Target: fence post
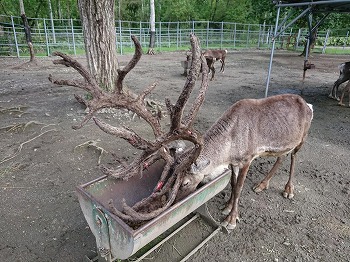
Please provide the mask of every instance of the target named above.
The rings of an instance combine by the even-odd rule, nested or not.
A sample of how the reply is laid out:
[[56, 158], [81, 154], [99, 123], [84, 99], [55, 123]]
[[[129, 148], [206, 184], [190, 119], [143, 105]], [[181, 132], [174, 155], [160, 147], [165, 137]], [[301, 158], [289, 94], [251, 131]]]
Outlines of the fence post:
[[76, 50], [75, 39], [74, 32], [73, 19], [71, 18], [70, 20], [71, 24], [72, 38], [73, 45], [74, 55], [76, 55]]
[[346, 38], [344, 42], [343, 49], [344, 50], [348, 39], [349, 33], [349, 31], [347, 31]]
[[122, 56], [123, 52], [123, 46], [122, 35], [122, 31], [121, 20], [119, 20], [119, 31], [120, 45], [120, 53]]
[[176, 45], [178, 51], [179, 45], [179, 21], [177, 21], [177, 28], [176, 41]]
[[223, 34], [224, 22], [221, 22], [221, 30], [220, 45], [221, 50], [222, 49], [223, 39]]
[[140, 20], [139, 25], [139, 39], [142, 43], [143, 40], [142, 39], [142, 23]]
[[211, 22], [207, 21], [207, 29], [206, 44], [206, 48], [208, 49], [209, 35], [209, 29], [210, 25], [208, 24]]
[[15, 43], [17, 55], [18, 59], [20, 56], [19, 49], [17, 39], [15, 27], [13, 17], [11, 14], [12, 29], [13, 29]]
[[46, 20], [44, 17], [43, 21], [44, 29], [45, 36], [46, 48], [47, 56], [51, 55], [50, 54], [48, 39], [48, 36], [46, 24]]
[[249, 46], [249, 42], [250, 28], [250, 24], [248, 24], [247, 35], [246, 48], [250, 47]]
[[162, 29], [161, 22], [159, 22], [159, 31], [158, 36], [159, 34], [158, 39], [159, 37], [158, 41], [159, 49], [161, 52], [162, 40], [162, 36], [161, 38], [162, 34]]
[[324, 54], [326, 49], [327, 42], [329, 35], [330, 30], [328, 28], [326, 35], [323, 47], [322, 52], [322, 54]]
[[238, 24], [234, 23], [234, 42], [233, 40], [234, 44], [234, 49], [236, 46], [236, 28], [237, 30], [236, 25]]
[[297, 36], [295, 45], [295, 49], [299, 48], [298, 47], [299, 42], [301, 34], [301, 28], [299, 28]]
[[171, 42], [170, 31], [170, 22], [168, 22], [168, 48], [172, 47], [171, 46]]

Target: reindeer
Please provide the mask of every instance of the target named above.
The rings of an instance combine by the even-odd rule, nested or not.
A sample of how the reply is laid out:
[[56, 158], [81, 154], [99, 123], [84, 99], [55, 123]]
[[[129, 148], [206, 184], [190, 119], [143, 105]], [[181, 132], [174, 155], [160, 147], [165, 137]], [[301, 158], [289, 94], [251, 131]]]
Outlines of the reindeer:
[[[181, 61], [181, 64], [184, 69], [184, 73], [182, 75], [187, 77], [188, 75], [187, 70], [190, 69], [190, 68], [192, 64], [192, 54], [191, 52], [187, 52], [186, 55], [186, 61]], [[214, 57], [210, 56], [205, 56], [206, 62], [209, 69], [209, 73], [212, 72], [212, 75], [210, 80], [213, 80], [215, 75], [215, 70], [214, 63], [216, 59]], [[202, 71], [202, 67], [200, 71], [201, 73]]]
[[347, 93], [348, 91], [349, 99], [349, 108], [350, 106], [350, 80], [344, 88], [343, 88], [341, 97], [339, 103], [340, 106], [345, 106], [344, 102], [343, 104], [343, 99], [346, 91]]
[[220, 72], [224, 73], [225, 64], [225, 60], [227, 52], [227, 50], [205, 50], [207, 51], [203, 52], [203, 56], [207, 58], [208, 57], [212, 57], [213, 59], [213, 63], [217, 60], [219, 60], [221, 63], [221, 67]]
[[295, 156], [305, 141], [313, 116], [312, 105], [306, 103], [300, 96], [291, 94], [284, 94], [262, 99], [244, 99], [231, 106], [203, 136], [203, 147], [195, 163], [192, 164], [189, 172], [183, 180], [176, 199], [181, 199], [194, 191], [200, 183], [206, 183], [221, 174], [225, 168], [230, 166], [232, 171], [231, 185], [232, 189], [231, 197], [222, 213], [227, 216], [222, 225], [230, 230], [235, 228], [238, 218], [238, 202], [247, 173], [251, 163], [256, 158], [262, 156], [277, 156], [277, 161], [264, 179], [253, 189], [256, 193], [268, 188], [270, 180], [287, 154], [291, 153], [291, 160], [289, 180], [285, 186], [283, 196], [290, 199], [294, 196], [294, 188], [292, 181], [294, 170]]
[[339, 77], [335, 82], [329, 95], [329, 97], [335, 99], [339, 101], [339, 98], [337, 94], [338, 92], [338, 87], [343, 83], [350, 79], [350, 62], [347, 62], [340, 64], [338, 67], [340, 71], [340, 73]]

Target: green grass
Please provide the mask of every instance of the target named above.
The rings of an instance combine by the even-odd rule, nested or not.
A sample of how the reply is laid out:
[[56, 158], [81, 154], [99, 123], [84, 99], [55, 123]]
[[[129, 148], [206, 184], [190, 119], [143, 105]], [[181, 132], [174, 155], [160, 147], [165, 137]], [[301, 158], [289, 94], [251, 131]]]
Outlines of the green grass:
[[[202, 49], [221, 49], [236, 50], [253, 49], [257, 49], [257, 45], [255, 43], [250, 47], [244, 44], [240, 45], [232, 45], [234, 44], [219, 46], [221, 45], [216, 45], [212, 44], [214, 45], [202, 46]], [[180, 51], [185, 51], [190, 50], [190, 45], [184, 45], [180, 46], [174, 46], [166, 47], [168, 46], [155, 47], [154, 50], [157, 53], [171, 52]], [[350, 47], [330, 47], [330, 46], [325, 49], [325, 54], [344, 55], [350, 55]], [[74, 49], [68, 49], [55, 47], [50, 49], [50, 55], [55, 51], [59, 51], [70, 55], [74, 55]], [[134, 54], [134, 47], [129, 46], [127, 47], [124, 46], [122, 50], [122, 55], [129, 54]], [[36, 49], [34, 54], [38, 57], [47, 57], [46, 50], [42, 49]], [[20, 53], [20, 57], [29, 57], [29, 53], [26, 49], [22, 49]], [[81, 48], [76, 48], [76, 55], [80, 56], [85, 54], [85, 50]], [[312, 51], [312, 53], [322, 53], [322, 46], [316, 46]], [[295, 50], [292, 47], [287, 50], [301, 53], [303, 51], [303, 47], [300, 47]], [[264, 44], [260, 46], [260, 49], [267, 49], [271, 46]], [[147, 46], [142, 47], [144, 55], [148, 50]], [[0, 56], [10, 56], [8, 55], [2, 53], [0, 49]], [[14, 51], [10, 55], [11, 56], [18, 56]], [[120, 55], [121, 51], [120, 49], [117, 49], [117, 54]]]

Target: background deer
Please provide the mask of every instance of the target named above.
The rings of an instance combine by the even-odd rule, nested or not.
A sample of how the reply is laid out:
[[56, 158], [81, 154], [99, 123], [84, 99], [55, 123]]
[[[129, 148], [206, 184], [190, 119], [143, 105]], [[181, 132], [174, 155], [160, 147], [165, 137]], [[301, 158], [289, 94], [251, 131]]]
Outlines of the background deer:
[[339, 85], [340, 85], [350, 79], [350, 62], [346, 62], [344, 63], [343, 63], [338, 66], [340, 71], [340, 73], [339, 77], [335, 82], [329, 95], [329, 97], [335, 99], [339, 101], [339, 98], [337, 94]]
[[[187, 52], [186, 55], [186, 61], [181, 61], [182, 66], [184, 69], [184, 73], [181, 75], [185, 76], [188, 76], [187, 70], [190, 69], [190, 68], [192, 64], [192, 52]], [[215, 75], [215, 70], [214, 63], [216, 60], [216, 59], [210, 56], [206, 56], [208, 57], [205, 57], [206, 62], [209, 69], [208, 73], [212, 72], [212, 75], [210, 80], [213, 80]], [[200, 71], [201, 73], [202, 71], [202, 67]]]
[[343, 99], [346, 92], [348, 92], [349, 100], [349, 108], [350, 106], [350, 80], [344, 88], [343, 88], [341, 97], [339, 103], [339, 105], [344, 106], [346, 105], [343, 103]]
[[262, 156], [277, 156], [277, 161], [264, 179], [253, 189], [256, 193], [268, 188], [270, 180], [286, 155], [291, 152], [290, 175], [283, 194], [287, 198], [292, 198], [294, 194], [292, 181], [294, 170], [295, 155], [304, 143], [313, 117], [312, 106], [306, 103], [299, 95], [285, 94], [262, 99], [245, 99], [236, 103], [224, 113], [220, 119], [206, 132], [203, 138], [203, 147], [196, 161], [191, 167], [191, 171], [184, 178], [178, 194], [178, 199], [181, 199], [194, 191], [200, 183], [205, 183], [215, 178], [226, 168], [230, 166], [233, 172], [231, 180], [232, 192], [223, 214], [228, 215], [222, 224], [229, 229], [235, 228], [238, 217], [238, 201], [251, 162], [256, 158]]
[[206, 50], [203, 54], [203, 55], [205, 58], [210, 57], [212, 57], [214, 62], [217, 60], [219, 60], [221, 63], [221, 67], [220, 72], [224, 72], [225, 66], [225, 60], [227, 52], [227, 50]]

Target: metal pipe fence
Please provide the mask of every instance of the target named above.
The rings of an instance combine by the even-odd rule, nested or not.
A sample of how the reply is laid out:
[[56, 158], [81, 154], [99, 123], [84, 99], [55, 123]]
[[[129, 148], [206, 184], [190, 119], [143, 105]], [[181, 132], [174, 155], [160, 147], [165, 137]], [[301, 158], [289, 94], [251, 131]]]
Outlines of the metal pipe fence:
[[[245, 24], [229, 22], [194, 21], [188, 21], [184, 22], [156, 22], [156, 38], [155, 47], [156, 51], [163, 51], [186, 50], [190, 49], [189, 34], [193, 32], [200, 38], [202, 49], [211, 48], [231, 49], [246, 48], [270, 48], [273, 26], [265, 24]], [[36, 55], [49, 56], [54, 51], [61, 51], [70, 54], [83, 54], [85, 51], [83, 34], [80, 20], [66, 19], [28, 18], [31, 27], [32, 41]], [[29, 56], [29, 52], [26, 40], [21, 18], [16, 16], [6, 16], [0, 15], [0, 56], [16, 56], [18, 57]], [[115, 24], [116, 36], [116, 46], [119, 54], [133, 52], [133, 44], [130, 37], [132, 35], [136, 35], [140, 41], [143, 48], [148, 48], [150, 26], [149, 22], [125, 21], [118, 20]], [[345, 48], [349, 45], [349, 30], [336, 31], [335, 30], [318, 31], [318, 45], [322, 47], [322, 52], [331, 45], [336, 47]], [[292, 48], [296, 49], [303, 46], [303, 42], [308, 32], [306, 28], [297, 30], [290, 29], [279, 36], [276, 42], [276, 48]]]

